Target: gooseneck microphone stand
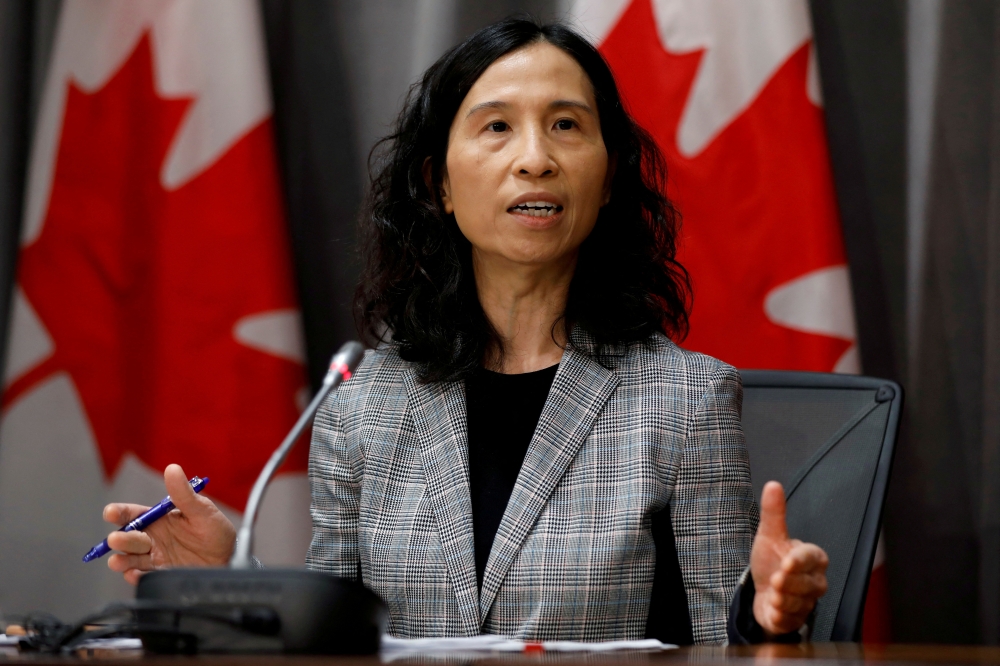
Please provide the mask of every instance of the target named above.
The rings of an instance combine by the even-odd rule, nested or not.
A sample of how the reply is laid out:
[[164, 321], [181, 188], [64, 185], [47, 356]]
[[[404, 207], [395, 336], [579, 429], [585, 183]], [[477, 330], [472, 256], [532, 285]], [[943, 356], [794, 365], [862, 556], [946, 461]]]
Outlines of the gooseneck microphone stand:
[[389, 617], [384, 602], [360, 582], [299, 568], [256, 568], [252, 559], [253, 529], [258, 508], [270, 481], [327, 396], [342, 382], [348, 380], [362, 359], [363, 345], [349, 341], [335, 354], [321, 388], [262, 470], [252, 489], [238, 533], [236, 548], [228, 568], [183, 568], [154, 571], [141, 577], [136, 593], [139, 634], [147, 651], [159, 653], [256, 653], [369, 654], [377, 651]]
[[257, 479], [248, 498], [241, 525], [238, 531], [236, 546], [230, 562], [230, 569], [246, 569], [253, 568], [252, 555], [253, 530], [259, 505], [272, 478], [313, 418], [326, 397], [355, 371], [363, 356], [364, 348], [360, 343], [352, 341], [343, 345], [332, 359], [320, 389], [294, 425], [279, 447], [273, 453]]

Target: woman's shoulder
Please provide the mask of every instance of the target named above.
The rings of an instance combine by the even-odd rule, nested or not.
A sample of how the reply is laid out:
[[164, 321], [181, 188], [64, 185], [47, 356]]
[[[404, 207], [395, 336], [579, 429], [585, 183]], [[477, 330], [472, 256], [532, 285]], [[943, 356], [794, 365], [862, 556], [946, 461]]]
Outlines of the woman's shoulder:
[[661, 333], [655, 333], [645, 340], [626, 344], [617, 348], [617, 354], [610, 357], [610, 364], [623, 382], [651, 383], [682, 385], [694, 390], [708, 390], [712, 385], [731, 384], [738, 390], [742, 385], [738, 371], [730, 364], [706, 354], [685, 349]]
[[398, 345], [390, 343], [384, 343], [373, 349], [367, 349], [355, 375], [360, 383], [373, 381], [387, 377], [397, 377], [410, 364], [401, 358], [398, 352]]
[[324, 405], [325, 412], [334, 409], [345, 414], [358, 413], [373, 395], [380, 396], [405, 395], [404, 375], [410, 364], [399, 357], [396, 345], [383, 344], [374, 349], [367, 349], [357, 368], [348, 381], [344, 382], [326, 401]]
[[706, 354], [683, 348], [662, 333], [656, 332], [643, 340], [608, 346], [595, 353], [601, 360], [619, 368], [636, 367], [653, 370], [712, 375], [720, 370], [734, 369], [726, 362]]

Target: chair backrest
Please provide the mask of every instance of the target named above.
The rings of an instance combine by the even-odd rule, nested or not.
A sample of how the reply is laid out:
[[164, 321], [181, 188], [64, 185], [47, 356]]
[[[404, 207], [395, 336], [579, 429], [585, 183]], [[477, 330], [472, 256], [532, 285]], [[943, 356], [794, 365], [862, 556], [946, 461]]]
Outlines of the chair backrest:
[[881, 515], [888, 485], [903, 399], [902, 388], [893, 381], [849, 375], [781, 371], [741, 370], [744, 392], [742, 421], [750, 457], [751, 474], [755, 494], [759, 501], [763, 485], [771, 479], [783, 483], [788, 501], [787, 520], [791, 537], [819, 544], [830, 556], [827, 594], [818, 602], [813, 637], [817, 641], [860, 641], [865, 597], [879, 535]]

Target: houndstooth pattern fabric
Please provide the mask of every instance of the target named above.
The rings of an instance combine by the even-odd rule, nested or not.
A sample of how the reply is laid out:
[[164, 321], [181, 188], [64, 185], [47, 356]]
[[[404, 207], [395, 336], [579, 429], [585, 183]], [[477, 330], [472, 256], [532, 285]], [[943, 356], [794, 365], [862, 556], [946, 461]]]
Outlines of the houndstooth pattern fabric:
[[725, 643], [727, 610], [739, 577], [747, 565], [757, 517], [740, 417], [742, 387], [737, 371], [719, 360], [682, 350], [662, 336], [595, 356], [591, 341], [577, 331], [562, 359], [490, 554], [480, 593], [476, 579], [468, 463], [464, 384], [419, 383], [414, 368], [389, 345], [368, 353], [355, 375], [327, 400], [314, 423], [310, 465], [314, 533], [306, 561], [309, 567], [362, 581], [388, 602], [391, 634], [400, 637], [457, 636], [493, 633], [533, 640], [560, 639], [588, 641], [643, 638], [656, 560], [649, 516], [668, 505], [696, 643]]

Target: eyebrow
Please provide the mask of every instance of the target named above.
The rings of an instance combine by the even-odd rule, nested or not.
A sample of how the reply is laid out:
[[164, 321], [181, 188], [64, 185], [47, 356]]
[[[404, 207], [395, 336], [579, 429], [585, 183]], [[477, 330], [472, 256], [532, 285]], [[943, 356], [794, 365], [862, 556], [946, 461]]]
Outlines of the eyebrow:
[[[597, 116], [594, 111], [588, 104], [573, 100], [556, 100], [549, 104], [549, 109], [568, 108], [575, 108], [580, 109], [593, 116]], [[478, 104], [472, 107], [467, 114], [467, 118], [484, 109], [508, 109], [511, 105], [507, 102], [499, 101], [489, 101]]]

